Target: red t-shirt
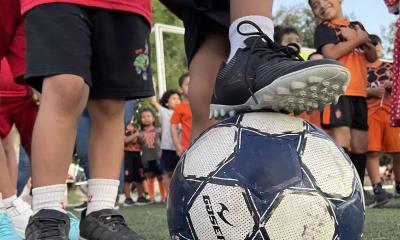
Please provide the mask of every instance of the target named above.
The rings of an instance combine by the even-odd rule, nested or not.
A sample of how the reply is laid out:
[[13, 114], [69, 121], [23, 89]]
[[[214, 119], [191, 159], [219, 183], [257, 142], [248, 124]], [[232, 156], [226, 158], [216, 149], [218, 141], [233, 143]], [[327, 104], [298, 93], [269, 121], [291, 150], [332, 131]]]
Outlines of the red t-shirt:
[[13, 36], [21, 17], [20, 14], [20, 2], [12, 0], [0, 0], [0, 56], [0, 60], [4, 57], [13, 38]]
[[93, 7], [122, 11], [130, 12], [141, 15], [146, 18], [150, 26], [152, 19], [152, 13], [151, 0], [21, 0], [22, 9], [22, 13], [24, 14], [31, 9], [39, 5], [50, 3], [58, 3], [56, 2], [68, 3], [86, 6]]
[[14, 80], [14, 76], [13, 74], [6, 58], [3, 58], [1, 61], [0, 83], [0, 97], [23, 97], [29, 95], [29, 91], [27, 86], [16, 84]]

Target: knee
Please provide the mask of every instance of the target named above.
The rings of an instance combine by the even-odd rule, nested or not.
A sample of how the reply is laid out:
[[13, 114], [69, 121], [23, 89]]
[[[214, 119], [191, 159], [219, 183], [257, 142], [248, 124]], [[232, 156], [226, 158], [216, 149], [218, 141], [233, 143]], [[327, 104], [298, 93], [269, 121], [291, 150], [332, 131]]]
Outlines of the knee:
[[89, 89], [81, 77], [73, 75], [62, 74], [64, 75], [58, 75], [46, 78], [43, 84], [43, 88], [42, 99], [43, 105], [47, 103], [56, 104], [56, 107], [64, 112], [70, 114], [70, 113], [78, 110], [78, 112], [82, 111], [85, 104], [87, 100]]
[[368, 155], [368, 159], [377, 159], [378, 158], [379, 160], [379, 153], [377, 152], [369, 152]]
[[95, 119], [99, 117], [103, 119], [122, 119], [124, 112], [124, 101], [122, 100], [108, 99], [103, 99], [99, 100], [91, 100], [88, 105], [88, 109], [90, 114], [93, 119]]

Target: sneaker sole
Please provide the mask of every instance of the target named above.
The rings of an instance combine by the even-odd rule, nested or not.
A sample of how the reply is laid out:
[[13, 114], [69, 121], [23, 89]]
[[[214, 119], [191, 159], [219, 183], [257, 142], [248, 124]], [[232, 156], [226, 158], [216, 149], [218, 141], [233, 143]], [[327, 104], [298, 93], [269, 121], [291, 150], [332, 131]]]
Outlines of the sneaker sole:
[[259, 90], [254, 94], [259, 103], [257, 104], [251, 96], [244, 104], [238, 105], [224, 105], [210, 104], [210, 118], [215, 118], [222, 117], [228, 114], [232, 116], [239, 112], [245, 112], [254, 110], [269, 109], [275, 111], [293, 112], [296, 114], [306, 111], [310, 113], [314, 110], [319, 109], [323, 109], [325, 105], [332, 103], [337, 103], [339, 98], [346, 90], [350, 79], [350, 73], [345, 67], [339, 65], [329, 64], [316, 66], [298, 71], [284, 76], [276, 80], [269, 85]]
[[123, 206], [126, 207], [130, 207], [135, 206], [136, 203], [130, 204], [125, 204], [124, 202]]
[[135, 205], [138, 206], [144, 206], [154, 204], [152, 202], [146, 203], [137, 203], [136, 201]]

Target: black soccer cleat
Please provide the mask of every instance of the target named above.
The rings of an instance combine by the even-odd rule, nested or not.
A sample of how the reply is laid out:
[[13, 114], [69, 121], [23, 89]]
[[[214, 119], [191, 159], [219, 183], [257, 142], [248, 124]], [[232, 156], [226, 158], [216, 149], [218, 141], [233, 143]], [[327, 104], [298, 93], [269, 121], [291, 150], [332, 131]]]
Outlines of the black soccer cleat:
[[144, 238], [140, 236], [135, 232], [130, 229], [127, 225], [123, 217], [117, 210], [113, 209], [105, 209], [103, 210], [95, 211], [86, 216], [86, 210], [82, 212], [80, 226], [80, 235], [81, 239], [90, 240], [94, 239], [97, 240], [107, 240], [112, 239], [125, 240], [144, 240]]
[[70, 221], [68, 216], [60, 211], [48, 209], [43, 209], [38, 212], [30, 218], [25, 234], [25, 240], [68, 240], [69, 231], [70, 227]]
[[[221, 65], [217, 78], [210, 108], [210, 118], [222, 116], [226, 114], [232, 115], [236, 112], [242, 112], [263, 109], [300, 113], [304, 111], [311, 112], [330, 103], [336, 103], [339, 97], [346, 90], [350, 75], [349, 71], [337, 61], [329, 59], [305, 61], [300, 57], [298, 48], [291, 46], [284, 47], [275, 43], [254, 23], [250, 21], [243, 21], [238, 26], [239, 34], [250, 36], [245, 42], [246, 47], [238, 50], [230, 61]], [[258, 31], [250, 33], [244, 33], [240, 32], [240, 25], [251, 24]]]

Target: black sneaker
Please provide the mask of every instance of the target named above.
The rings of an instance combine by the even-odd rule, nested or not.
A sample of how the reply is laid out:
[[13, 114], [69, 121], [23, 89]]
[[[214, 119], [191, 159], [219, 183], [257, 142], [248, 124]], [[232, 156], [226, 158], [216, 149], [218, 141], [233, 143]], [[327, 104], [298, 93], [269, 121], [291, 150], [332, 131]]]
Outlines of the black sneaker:
[[132, 206], [135, 204], [135, 203], [132, 198], [126, 198], [123, 204], [123, 206], [127, 207]]
[[80, 212], [86, 209], [87, 207], [87, 201], [84, 201], [83, 203], [79, 205], [74, 207], [74, 210], [78, 212]]
[[[336, 103], [347, 87], [350, 75], [349, 71], [337, 61], [329, 59], [305, 61], [299, 56], [299, 46], [297, 51], [291, 46], [284, 47], [275, 43], [254, 23], [250, 21], [243, 21], [237, 26], [240, 34], [250, 36], [245, 41], [246, 47], [238, 50], [230, 61], [221, 65], [217, 78], [210, 108], [210, 118], [222, 116], [226, 114], [232, 115], [236, 112], [264, 109], [279, 111], [300, 113], [304, 111], [311, 112], [330, 103]], [[240, 33], [240, 27], [245, 24], [252, 25], [258, 31], [251, 33]]]
[[375, 199], [373, 195], [374, 194], [372, 194], [368, 191], [364, 190], [364, 202], [366, 207], [369, 208], [373, 207], [375, 203]]
[[25, 239], [28, 240], [39, 240], [37, 239], [44, 240], [68, 240], [69, 231], [70, 227], [70, 221], [68, 215], [56, 210], [44, 209], [34, 215], [30, 217], [28, 225], [25, 232]]
[[136, 205], [141, 206], [148, 205], [152, 203], [151, 201], [143, 196], [142, 197], [138, 197], [137, 202], [136, 200]]
[[378, 188], [378, 189], [374, 191], [374, 204], [373, 204], [369, 207], [376, 208], [382, 206], [388, 203], [392, 197], [392, 194], [391, 194], [382, 188]]
[[106, 240], [115, 239], [122, 240], [126, 239], [133, 240], [143, 240], [144, 238], [140, 236], [129, 228], [126, 223], [123, 217], [117, 210], [113, 209], [105, 209], [103, 210], [95, 211], [86, 216], [86, 210], [82, 212], [80, 226], [80, 235], [81, 239], [92, 240], [90, 239], [102, 240]]

